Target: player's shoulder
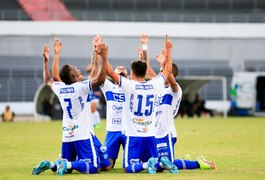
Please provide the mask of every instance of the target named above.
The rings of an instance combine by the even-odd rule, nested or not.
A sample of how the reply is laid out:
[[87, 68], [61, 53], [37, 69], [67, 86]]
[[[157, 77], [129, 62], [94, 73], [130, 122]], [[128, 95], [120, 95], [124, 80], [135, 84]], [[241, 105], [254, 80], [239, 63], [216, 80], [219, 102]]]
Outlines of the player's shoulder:
[[64, 82], [58, 81], [54, 81], [49, 84], [49, 85], [54, 88], [59, 88], [65, 86], [66, 86]]

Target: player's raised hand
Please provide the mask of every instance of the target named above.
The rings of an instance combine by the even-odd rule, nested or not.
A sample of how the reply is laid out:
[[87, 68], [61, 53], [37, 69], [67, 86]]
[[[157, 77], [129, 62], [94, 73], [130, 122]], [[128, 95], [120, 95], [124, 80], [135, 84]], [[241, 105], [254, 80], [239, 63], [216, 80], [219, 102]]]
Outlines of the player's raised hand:
[[168, 35], [166, 35], [165, 40], [165, 48], [168, 50], [172, 49], [173, 45], [173, 43], [169, 40]]
[[49, 48], [47, 44], [45, 44], [43, 50], [43, 56], [45, 61], [48, 61], [49, 59]]
[[103, 42], [103, 36], [99, 35], [96, 35], [93, 40], [93, 48], [96, 49], [98, 45], [102, 44]]
[[99, 44], [96, 49], [97, 50], [95, 50], [97, 54], [101, 56], [102, 58], [104, 58], [102, 57], [107, 58], [108, 54], [108, 46], [106, 44], [102, 43], [103, 44]]
[[162, 48], [164, 49], [161, 49], [161, 51], [159, 55], [156, 55], [155, 59], [159, 62], [160, 66], [163, 67], [166, 61], [166, 49]]
[[60, 39], [56, 37], [54, 39], [54, 53], [56, 54], [60, 54], [61, 49], [62, 47], [62, 43]]
[[148, 44], [148, 35], [144, 33], [142, 33], [140, 37], [140, 40], [142, 44]]

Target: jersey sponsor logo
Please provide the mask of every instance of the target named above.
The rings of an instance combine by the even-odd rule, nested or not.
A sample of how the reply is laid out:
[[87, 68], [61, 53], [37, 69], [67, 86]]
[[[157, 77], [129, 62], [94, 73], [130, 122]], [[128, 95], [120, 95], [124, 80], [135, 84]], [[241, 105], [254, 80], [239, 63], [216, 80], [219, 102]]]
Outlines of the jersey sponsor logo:
[[130, 164], [136, 164], [140, 162], [140, 160], [138, 159], [130, 159]]
[[142, 84], [137, 84], [136, 86], [135, 84], [135, 89], [138, 90], [147, 90], [154, 89], [153, 86], [154, 85]]
[[121, 124], [121, 118], [113, 118], [112, 120], [112, 124]]
[[137, 118], [133, 118], [133, 123], [134, 123], [141, 126], [147, 126], [153, 123], [151, 122], [153, 121], [146, 121], [143, 119]]
[[167, 147], [167, 143], [159, 143], [158, 145], [157, 143], [157, 148], [166, 147]]
[[112, 108], [114, 110], [122, 110], [123, 108], [124, 107], [120, 106], [113, 105]]
[[109, 91], [106, 92], [106, 97], [107, 101], [111, 101], [124, 102], [125, 101], [125, 97], [124, 93], [116, 93]]
[[168, 152], [158, 152], [158, 157], [160, 157], [164, 156], [168, 157], [169, 153], [168, 155]]
[[161, 97], [157, 97], [155, 103], [156, 107], [157, 106], [164, 104], [172, 105], [172, 102], [173, 96], [169, 94], [165, 94], [165, 95]]
[[121, 114], [122, 112], [123, 107], [122, 106], [118, 106], [114, 105], [112, 106], [112, 110], [116, 111], [116, 114]]
[[74, 136], [75, 130], [79, 128], [79, 126], [77, 125], [71, 126], [73, 125], [67, 125], [69, 126], [65, 126], [62, 128], [64, 132], [65, 130], [68, 134], [69, 135], [64, 137], [66, 138], [70, 138]]
[[74, 93], [75, 91], [74, 87], [68, 87], [66, 88], [61, 88], [60, 90], [60, 94]]
[[78, 161], [87, 163], [89, 164], [93, 162], [92, 161], [91, 159], [81, 159]]
[[80, 95], [78, 98], [78, 99], [80, 103], [81, 108], [83, 111], [84, 107], [84, 104], [83, 99]]
[[129, 108], [131, 112], [133, 111], [133, 107], [134, 105], [133, 101], [134, 97], [134, 94], [131, 94], [130, 97], [130, 101]]

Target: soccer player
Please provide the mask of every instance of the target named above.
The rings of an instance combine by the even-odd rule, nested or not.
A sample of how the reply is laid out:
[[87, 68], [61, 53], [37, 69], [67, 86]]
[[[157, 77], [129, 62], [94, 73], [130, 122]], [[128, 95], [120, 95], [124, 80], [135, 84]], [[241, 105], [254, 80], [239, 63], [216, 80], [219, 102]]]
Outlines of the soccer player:
[[94, 146], [94, 140], [89, 128], [88, 130], [91, 111], [90, 103], [85, 103], [89, 91], [91, 91], [103, 83], [106, 77], [107, 48], [106, 44], [102, 44], [97, 47], [97, 53], [101, 56], [102, 62], [101, 68], [99, 73], [97, 79], [90, 80], [79, 82], [79, 77], [82, 72], [72, 65], [64, 65], [60, 72], [60, 78], [63, 82], [55, 82], [51, 80], [48, 68], [49, 50], [47, 44], [44, 48], [43, 75], [45, 84], [52, 88], [52, 89], [59, 99], [64, 112], [63, 117], [63, 124], [62, 131], [63, 129], [62, 142], [62, 159], [58, 159], [55, 163], [47, 161], [43, 161], [33, 169], [32, 174], [38, 174], [50, 168], [58, 173], [56, 174], [62, 175], [65, 173], [70, 173], [73, 169], [83, 173], [98, 173], [100, 169], [97, 152]]
[[[197, 158], [197, 161], [192, 161], [188, 159], [185, 160], [181, 159], [174, 159], [174, 146], [176, 142], [177, 138], [177, 134], [176, 129], [174, 125], [174, 118], [177, 114], [180, 104], [182, 95], [182, 91], [179, 85], [175, 80], [175, 79], [178, 74], [178, 69], [177, 65], [173, 63], [172, 66], [172, 74], [169, 76], [168, 81], [165, 82], [165, 87], [162, 93], [158, 95], [156, 100], [155, 107], [156, 114], [155, 118], [156, 134], [156, 138], [158, 153], [158, 157], [161, 162], [156, 164], [155, 166], [159, 171], [163, 170], [166, 163], [169, 168], [170, 166], [169, 172], [175, 172], [174, 166], [177, 166], [178, 169], [194, 169], [198, 168], [205, 169], [214, 169], [216, 168], [215, 164], [208, 161], [203, 157], [201, 156]], [[147, 61], [148, 67], [148, 74], [151, 78], [155, 78], [157, 76], [151, 67], [150, 68], [147, 48], [148, 36], [142, 33], [141, 40], [143, 49], [142, 54], [144, 60]], [[157, 60], [161, 66], [161, 72], [163, 72], [166, 55], [166, 50], [163, 48], [159, 56], [157, 56]], [[166, 57], [171, 59], [171, 56]], [[167, 158], [171, 161], [166, 161]]]
[[[123, 104], [125, 100], [125, 96], [122, 88], [119, 87], [118, 84], [114, 83], [107, 79], [106, 79], [104, 83], [101, 87], [101, 89], [104, 95], [106, 102], [107, 109], [106, 116], [107, 114], [106, 121], [107, 121], [106, 126], [106, 131], [105, 145], [107, 152], [111, 165], [112, 169], [114, 167], [116, 160], [118, 157], [120, 146], [122, 146], [124, 150], [126, 141], [126, 137], [122, 131], [122, 118]], [[117, 66], [114, 72], [121, 76], [126, 77], [127, 77], [127, 72], [126, 68], [122, 66]], [[98, 60], [96, 55], [93, 54], [92, 62], [91, 64], [91, 68], [92, 70], [92, 66], [94, 70], [92, 74], [97, 71]], [[96, 36], [94, 40], [94, 44], [99, 44], [103, 41], [103, 37], [99, 36]]]
[[[130, 80], [115, 73], [110, 64], [108, 62], [107, 74], [123, 89], [125, 96], [125, 100], [123, 110], [123, 126], [125, 130], [125, 134], [127, 138], [123, 162], [124, 171], [128, 173], [132, 173], [139, 172], [146, 169], [148, 173], [152, 174], [156, 173], [154, 166], [156, 162], [157, 154], [156, 144], [155, 139], [155, 125], [153, 121], [154, 111], [154, 101], [156, 98], [156, 94], [160, 94], [165, 82], [172, 70], [171, 60], [167, 60], [165, 64], [165, 70], [155, 79], [148, 81], [145, 80], [147, 66], [145, 62], [141, 60], [135, 60], [131, 62], [131, 69], [130, 74], [132, 79]], [[169, 54], [172, 47], [172, 44], [166, 35], [165, 46]]]
[[[111, 166], [112, 167], [108, 158], [108, 154], [106, 152], [105, 147], [103, 147], [101, 143], [97, 137], [94, 130], [93, 118], [95, 118], [91, 112], [91, 115], [89, 123], [89, 127], [88, 127], [92, 134], [94, 139], [94, 145], [99, 155], [100, 161], [101, 170], [111, 170]], [[59, 70], [60, 65], [59, 61], [59, 57], [62, 46], [62, 43], [60, 39], [55, 38], [54, 44], [54, 48], [55, 52], [53, 61], [52, 74], [54, 80], [56, 81], [60, 81]], [[99, 70], [98, 66], [98, 62], [94, 62], [95, 57], [98, 57], [98, 53], [96, 51], [97, 47], [101, 44], [103, 43], [103, 41], [97, 42], [99, 37], [101, 37], [98, 35], [94, 38], [93, 43], [93, 54], [91, 63], [92, 67], [92, 73], [90, 79], [91, 80], [97, 78], [97, 77]], [[89, 92], [87, 97], [86, 102], [91, 104], [91, 111], [92, 113], [94, 108], [95, 109], [91, 94], [94, 94], [94, 90]], [[82, 73], [81, 73], [78, 78], [78, 82], [84, 80], [84, 77]], [[97, 90], [100, 87], [96, 87]]]
[[[104, 94], [106, 102], [107, 108], [107, 116], [106, 120], [107, 120], [106, 128], [107, 132], [106, 131], [105, 145], [107, 149], [107, 153], [109, 157], [112, 167], [113, 168], [118, 157], [120, 146], [122, 146], [124, 150], [126, 141], [126, 137], [122, 131], [123, 129], [122, 122], [122, 118], [123, 108], [125, 100], [125, 95], [122, 88], [121, 88], [116, 84], [111, 82], [110, 80], [106, 79], [104, 83], [101, 87], [102, 91]], [[121, 76], [126, 77], [127, 77], [127, 73], [126, 68], [122, 66], [118, 66], [115, 70], [115, 73]]]

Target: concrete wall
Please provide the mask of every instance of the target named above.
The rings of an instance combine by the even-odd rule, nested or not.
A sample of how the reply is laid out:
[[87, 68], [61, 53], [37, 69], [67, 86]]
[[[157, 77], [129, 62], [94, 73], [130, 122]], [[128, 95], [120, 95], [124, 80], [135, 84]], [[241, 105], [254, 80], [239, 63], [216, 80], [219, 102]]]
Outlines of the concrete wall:
[[46, 42], [51, 50], [51, 58], [53, 53], [53, 36], [59, 36], [63, 42], [63, 48], [61, 54], [62, 60], [62, 64], [68, 63], [85, 67], [90, 60], [90, 56], [92, 48], [92, 38], [97, 34], [102, 34], [106, 43], [109, 45], [109, 59], [115, 66], [119, 64], [125, 65], [129, 67], [130, 60], [137, 57], [136, 49], [140, 46], [139, 38], [140, 32], [145, 32], [149, 34], [149, 47], [152, 60], [163, 46], [163, 39], [165, 34], [168, 34], [174, 45], [173, 53], [172, 54], [174, 61], [205, 60], [209, 60], [213, 62], [222, 60], [227, 61], [230, 67], [237, 71], [244, 70], [244, 60], [265, 60], [265, 24], [219, 24], [157, 23], [138, 23], [82, 22], [71, 23], [53, 22], [49, 23], [45, 22], [4, 22], [1, 23], [0, 38], [0, 62], [3, 67], [13, 66], [12, 60], [7, 60], [1, 57], [7, 56], [22, 57], [30, 57], [26, 64], [15, 59], [17, 67], [41, 67], [42, 51], [43, 46]]

